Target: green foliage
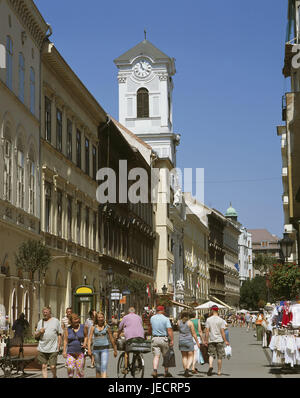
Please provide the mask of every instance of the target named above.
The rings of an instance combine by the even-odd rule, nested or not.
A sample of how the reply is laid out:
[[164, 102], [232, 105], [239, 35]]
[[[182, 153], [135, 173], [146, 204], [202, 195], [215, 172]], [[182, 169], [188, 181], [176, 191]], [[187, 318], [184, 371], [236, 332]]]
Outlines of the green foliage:
[[274, 263], [276, 261], [275, 258], [267, 254], [255, 254], [255, 258], [253, 260], [253, 265], [255, 269], [261, 271], [259, 272], [268, 273], [271, 267]]
[[274, 264], [269, 274], [270, 288], [275, 300], [290, 300], [297, 299], [300, 291], [300, 268], [295, 264], [284, 263], [286, 264]]
[[251, 280], [246, 280], [241, 287], [240, 292], [240, 306], [246, 309], [259, 310], [257, 309], [261, 308], [262, 300], [265, 304], [267, 302], [268, 294], [266, 283], [266, 278], [262, 276], [257, 276]]
[[51, 260], [51, 256], [50, 251], [41, 241], [31, 240], [30, 239], [27, 241], [22, 243], [18, 250], [18, 254], [15, 255], [16, 263], [17, 268], [27, 271], [32, 272], [32, 277], [36, 271], [45, 269]]

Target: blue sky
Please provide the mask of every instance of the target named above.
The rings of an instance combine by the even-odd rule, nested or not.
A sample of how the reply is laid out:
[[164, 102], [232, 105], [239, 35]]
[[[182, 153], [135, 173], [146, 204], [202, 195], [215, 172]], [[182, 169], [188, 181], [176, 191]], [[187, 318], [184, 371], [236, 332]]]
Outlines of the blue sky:
[[264, 228], [278, 235], [282, 234], [283, 224], [280, 139], [276, 133], [276, 126], [281, 124], [281, 97], [289, 88], [289, 83], [282, 75], [285, 36], [287, 20], [287, 0], [253, 0], [249, 2], [236, 0], [220, 1], [189, 0], [185, 1], [171, 0], [145, 2], [139, 1], [124, 2], [120, 0], [109, 1], [89, 0], [85, 2], [77, 0], [34, 0], [45, 20], [52, 26], [53, 32], [51, 39], [74, 71], [107, 112], [118, 119], [118, 94], [117, 71], [113, 60], [144, 39], [144, 29], [147, 29], [147, 39], [166, 54], [176, 59], [176, 73], [174, 77], [173, 110], [174, 131], [181, 134], [181, 143], [178, 149], [178, 167], [205, 168], [205, 203], [224, 213], [231, 202], [239, 215], [239, 221], [249, 229]]

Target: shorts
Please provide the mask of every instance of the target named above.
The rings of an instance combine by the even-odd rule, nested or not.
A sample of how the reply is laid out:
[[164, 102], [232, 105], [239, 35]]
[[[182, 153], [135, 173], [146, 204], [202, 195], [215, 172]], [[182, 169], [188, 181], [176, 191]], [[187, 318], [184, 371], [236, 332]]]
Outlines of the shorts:
[[169, 342], [168, 337], [161, 336], [163, 337], [152, 337], [152, 352], [154, 355], [155, 356], [160, 356], [160, 355], [161, 353], [164, 357], [169, 349]]
[[42, 364], [48, 364], [51, 366], [56, 366], [57, 364], [57, 362], [58, 352], [48, 353], [46, 353], [39, 351], [38, 352], [37, 360]]
[[225, 358], [225, 356], [224, 343], [218, 342], [216, 343], [208, 343], [208, 355], [213, 357], [215, 359], [217, 356], [217, 359], [221, 359]]
[[180, 341], [179, 339], [179, 350], [185, 352], [193, 352], [194, 350], [194, 342], [192, 341]]

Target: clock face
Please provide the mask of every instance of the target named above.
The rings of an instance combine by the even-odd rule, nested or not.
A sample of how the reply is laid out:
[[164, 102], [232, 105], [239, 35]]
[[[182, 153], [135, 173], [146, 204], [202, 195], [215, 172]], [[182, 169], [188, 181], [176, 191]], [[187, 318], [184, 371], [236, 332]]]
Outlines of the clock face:
[[143, 59], [143, 60], [138, 61], [135, 65], [133, 69], [135, 75], [140, 78], [143, 78], [149, 75], [151, 71], [151, 66], [149, 62]]

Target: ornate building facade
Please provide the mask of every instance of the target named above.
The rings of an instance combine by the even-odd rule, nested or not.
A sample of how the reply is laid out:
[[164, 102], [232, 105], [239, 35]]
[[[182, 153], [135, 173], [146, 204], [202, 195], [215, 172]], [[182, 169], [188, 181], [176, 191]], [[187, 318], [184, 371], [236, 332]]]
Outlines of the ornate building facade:
[[0, 44], [6, 47], [6, 68], [0, 69], [0, 241], [0, 315], [2, 319], [7, 315], [11, 325], [18, 316], [23, 311], [32, 326], [35, 321], [33, 314], [38, 311], [36, 307], [38, 290], [28, 273], [17, 270], [15, 263], [15, 256], [21, 243], [26, 239], [39, 239], [40, 215], [40, 180], [41, 176], [40, 159], [40, 106], [41, 68], [40, 52], [48, 30], [48, 26], [31, 0], [5, 0], [0, 2]]

